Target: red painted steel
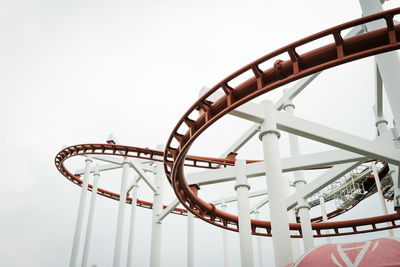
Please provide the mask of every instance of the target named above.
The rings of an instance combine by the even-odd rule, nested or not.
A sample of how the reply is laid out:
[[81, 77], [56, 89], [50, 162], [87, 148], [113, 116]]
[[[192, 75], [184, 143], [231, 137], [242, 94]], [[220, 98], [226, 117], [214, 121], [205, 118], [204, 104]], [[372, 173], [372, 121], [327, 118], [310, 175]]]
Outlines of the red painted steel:
[[[145, 159], [162, 162], [164, 152], [162, 151], [145, 148], [134, 147], [121, 145], [117, 145], [112, 143], [106, 144], [84, 144], [71, 146], [63, 149], [55, 156], [55, 164], [58, 170], [69, 180], [75, 184], [82, 186], [83, 181], [79, 178], [81, 177], [72, 173], [65, 167], [64, 162], [67, 159], [74, 156], [83, 155], [108, 155], [132, 157], [136, 158]], [[233, 159], [223, 159], [202, 157], [188, 156], [185, 165], [188, 166], [200, 168], [216, 168], [215, 164], [225, 166], [234, 164]], [[118, 201], [120, 199], [120, 195], [116, 193], [100, 188], [98, 188], [98, 194], [105, 197]], [[138, 199], [137, 200], [137, 206], [145, 208], [152, 209], [154, 203]], [[171, 213], [181, 215], [187, 215], [187, 210], [179, 208], [175, 208]], [[127, 203], [131, 204], [132, 200], [131, 198], [127, 197]], [[88, 191], [92, 191], [92, 185], [89, 183]], [[167, 207], [165, 204], [163, 208]]]
[[[106, 144], [86, 144], [76, 145], [65, 148], [58, 153], [55, 158], [55, 164], [58, 170], [69, 180], [78, 186], [82, 186], [83, 182], [80, 178], [80, 176], [72, 173], [65, 167], [64, 162], [67, 159], [74, 156], [82, 155], [100, 155], [125, 156], [156, 161], [160, 162], [164, 152], [162, 151], [145, 148], [133, 147], [121, 145], [117, 145], [113, 142], [109, 142]], [[189, 166], [201, 168], [214, 168], [213, 164], [224, 165], [222, 166], [234, 165], [235, 158], [235, 154], [230, 154], [226, 159], [202, 157], [196, 156], [188, 156], [186, 165]], [[97, 194], [118, 201], [120, 198], [120, 194], [98, 187]], [[151, 209], [153, 208], [153, 203], [148, 201], [137, 199], [136, 205], [140, 207]], [[329, 213], [328, 218], [330, 219], [339, 215], [347, 211], [348, 210], [336, 210]], [[179, 215], [187, 215], [187, 209], [175, 208], [171, 213]], [[313, 222], [318, 222], [321, 220], [321, 216], [310, 219]], [[196, 185], [191, 185], [192, 191], [201, 189]], [[127, 203], [132, 205], [132, 199], [127, 196]], [[333, 166], [323, 166], [312, 169], [330, 168]], [[245, 162], [250, 163], [257, 162], [260, 160], [248, 160]], [[92, 192], [92, 185], [88, 183], [88, 190]], [[163, 209], [168, 208], [164, 204]], [[202, 162], [202, 166], [198, 164]], [[378, 171], [381, 173], [382, 169]]]
[[[190, 190], [184, 175], [183, 169], [189, 148], [199, 135], [219, 119], [234, 109], [258, 96], [291, 82], [323, 70], [342, 64], [370, 56], [394, 50], [400, 48], [400, 25], [394, 26], [393, 17], [400, 13], [400, 8], [397, 8], [362, 18], [334, 27], [297, 41], [262, 57], [237, 71], [226, 78], [213, 87], [189, 108], [176, 125], [168, 140], [164, 156], [164, 167], [168, 178], [180, 202], [195, 215], [212, 224], [230, 230], [237, 231], [238, 217], [225, 212], [208, 203], [197, 196]], [[362, 233], [400, 227], [394, 223], [400, 219], [400, 211], [390, 215], [349, 221], [330, 223], [313, 223], [312, 225], [317, 237], [332, 235], [340, 235]], [[381, 29], [365, 33], [345, 39], [341, 38], [341, 31], [379, 19], [385, 19], [387, 27]], [[300, 55], [296, 52], [297, 48], [310, 42], [331, 35], [332, 43]], [[271, 235], [270, 222], [252, 220], [252, 226], [253, 234]], [[261, 64], [277, 56], [287, 56], [291, 59], [284, 61], [276, 61], [271, 68], [264, 70], [260, 69]], [[249, 71], [254, 77], [235, 87], [230, 84], [232, 80]], [[223, 96], [213, 103], [207, 100], [217, 90], [225, 92]], [[290, 224], [290, 229], [300, 231], [296, 237], [301, 237], [300, 224]], [[322, 234], [320, 229], [333, 229], [336, 234]], [[377, 227], [376, 223], [391, 222], [391, 227]], [[196, 114], [195, 110], [202, 110], [196, 120], [190, 119], [189, 115]], [[372, 227], [368, 230], [358, 230], [357, 227], [366, 224]], [[352, 232], [340, 232], [339, 228], [352, 227]], [[185, 126], [189, 129], [185, 132], [180, 132], [180, 128]], [[178, 147], [171, 146], [173, 141], [178, 141]], [[267, 233], [260, 233], [261, 228]]]

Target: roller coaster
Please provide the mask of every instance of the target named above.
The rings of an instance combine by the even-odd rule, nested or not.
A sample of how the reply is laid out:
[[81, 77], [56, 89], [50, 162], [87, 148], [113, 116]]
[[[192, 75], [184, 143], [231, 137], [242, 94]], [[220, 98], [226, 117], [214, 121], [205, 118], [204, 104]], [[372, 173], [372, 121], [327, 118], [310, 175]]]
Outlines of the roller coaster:
[[[224, 230], [240, 232], [241, 266], [254, 266], [252, 257], [251, 235], [271, 237], [274, 245], [275, 265], [286, 266], [296, 260], [291, 249], [294, 238], [303, 238], [305, 252], [314, 248], [313, 238], [349, 235], [388, 230], [400, 227], [399, 179], [400, 147], [399, 127], [400, 109], [397, 85], [398, 78], [393, 70], [400, 70], [400, 62], [395, 51], [400, 48], [400, 27], [393, 18], [400, 13], [400, 7], [388, 11], [374, 12], [361, 18], [325, 30], [278, 49], [252, 62], [230, 75], [202, 94], [180, 118], [163, 147], [152, 149], [121, 145], [111, 138], [105, 143], [81, 144], [63, 148], [55, 157], [55, 164], [60, 173], [73, 183], [82, 187], [81, 199], [71, 256], [70, 266], [76, 266], [87, 189], [93, 192], [92, 201], [96, 194], [120, 202], [118, 224], [122, 225], [125, 204], [153, 209], [151, 266], [160, 266], [160, 231], [156, 224], [170, 214], [182, 215], [200, 219]], [[366, 140], [295, 116], [293, 99], [324, 70], [370, 56], [377, 57], [377, 95], [382, 97], [383, 82], [396, 123], [391, 130], [382, 113], [382, 100], [378, 99], [375, 107], [377, 134], [375, 141]], [[190, 149], [200, 135], [225, 115], [232, 115], [255, 123], [221, 158], [188, 155]], [[395, 211], [384, 215], [341, 221], [330, 221], [333, 217], [340, 216], [376, 192], [382, 200], [394, 201]], [[202, 186], [222, 183], [236, 180], [235, 189], [238, 195], [217, 200], [202, 199], [198, 193]], [[122, 169], [121, 191], [117, 193], [88, 182], [90, 174], [96, 176], [113, 169]], [[238, 159], [239, 149], [257, 134], [263, 146], [264, 159]], [[338, 149], [310, 154], [300, 154], [297, 135], [333, 146]], [[290, 90], [286, 90], [282, 98], [274, 103], [268, 100], [256, 104], [251, 100], [292, 82], [296, 83]], [[291, 158], [280, 158], [278, 141], [281, 130], [290, 133]], [[164, 192], [160, 183], [165, 176], [176, 194], [176, 200], [168, 205], [161, 203], [158, 196]], [[141, 179], [154, 193], [153, 201], [137, 199], [137, 184]], [[248, 179], [254, 177], [266, 177], [267, 190], [249, 191]], [[85, 159], [85, 168], [74, 172], [67, 168], [65, 163], [68, 159], [79, 156]], [[120, 266], [122, 228], [118, 226], [114, 255], [114, 266]], [[252, 214], [268, 203], [271, 221], [249, 218]], [[307, 52], [300, 53], [301, 47], [324, 38], [330, 38], [331, 42]], [[324, 171], [321, 175], [307, 184], [302, 172], [316, 169]], [[224, 208], [230, 201], [237, 202], [238, 214], [228, 213]], [[322, 215], [311, 219], [309, 209], [318, 206], [323, 208]], [[133, 169], [136, 175], [134, 184], [127, 185], [127, 168]], [[253, 209], [249, 209], [249, 197], [265, 197]], [[82, 266], [86, 266], [90, 242], [85, 242]], [[328, 212], [324, 211], [327, 201], [335, 202], [335, 209]], [[294, 172], [295, 179], [290, 181], [282, 175], [287, 172]], [[288, 196], [287, 187], [295, 188], [296, 193]], [[372, 7], [365, 3], [363, 13], [367, 14]], [[90, 239], [90, 226], [85, 237]], [[128, 266], [132, 266], [132, 259], [128, 258]]]

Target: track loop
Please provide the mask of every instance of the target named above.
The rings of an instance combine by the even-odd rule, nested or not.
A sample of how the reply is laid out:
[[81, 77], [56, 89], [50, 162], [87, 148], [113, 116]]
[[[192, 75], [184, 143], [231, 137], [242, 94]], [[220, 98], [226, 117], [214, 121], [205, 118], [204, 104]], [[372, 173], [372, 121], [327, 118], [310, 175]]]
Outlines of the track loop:
[[[227, 221], [237, 225], [237, 217], [214, 208], [209, 204], [198, 197], [191, 192], [185, 178], [183, 168], [188, 150], [198, 136], [220, 118], [241, 105], [261, 95], [281, 86], [314, 73], [342, 64], [370, 56], [394, 50], [400, 48], [399, 37], [400, 25], [394, 26], [393, 16], [400, 13], [400, 8], [397, 8], [348, 22], [315, 34], [286, 46], [260, 58], [235, 72], [217, 84], [196, 101], [182, 117], [178, 122], [168, 140], [166, 152], [164, 156], [164, 164], [167, 175], [179, 200], [193, 213], [207, 222], [229, 230], [238, 231], [233, 227], [218, 222], [218, 217], [221, 222]], [[352, 221], [349, 225], [345, 222], [327, 223], [312, 223], [313, 229], [331, 229], [335, 231], [335, 235], [341, 235], [361, 233], [371, 231], [383, 230], [386, 228], [377, 228], [374, 224], [378, 217]], [[387, 27], [345, 39], [341, 38], [341, 32], [352, 27], [374, 21], [385, 18]], [[327, 36], [332, 36], [332, 43], [299, 55], [295, 50], [303, 45]], [[189, 116], [211, 96], [218, 90], [223, 90], [225, 94], [207, 108], [207, 112], [203, 112], [194, 120], [189, 120]], [[183, 123], [187, 124], [189, 129], [179, 141], [179, 147], [171, 160], [167, 155], [170, 153], [171, 143], [178, 130]], [[261, 73], [257, 67], [272, 58], [283, 57], [289, 54], [290, 60], [280, 62]], [[234, 87], [229, 86], [230, 82], [248, 71], [252, 72], [254, 77]], [[254, 230], [260, 228], [266, 230], [266, 235], [270, 235], [270, 223], [252, 220], [252, 226]], [[397, 221], [400, 217], [399, 212], [378, 220], [389, 221]], [[357, 226], [367, 222], [368, 225], [373, 225], [372, 230], [358, 230]], [[290, 224], [290, 229], [299, 231], [297, 238], [300, 234], [300, 224]], [[338, 231], [344, 225], [353, 229], [351, 233]], [[189, 206], [188, 202], [197, 204], [195, 210]], [[324, 236], [319, 230], [315, 236]], [[390, 228], [400, 227], [393, 224]], [[211, 220], [211, 216], [215, 216], [216, 220]], [[213, 116], [207, 115], [208, 111]], [[257, 232], [253, 234], [261, 234]]]

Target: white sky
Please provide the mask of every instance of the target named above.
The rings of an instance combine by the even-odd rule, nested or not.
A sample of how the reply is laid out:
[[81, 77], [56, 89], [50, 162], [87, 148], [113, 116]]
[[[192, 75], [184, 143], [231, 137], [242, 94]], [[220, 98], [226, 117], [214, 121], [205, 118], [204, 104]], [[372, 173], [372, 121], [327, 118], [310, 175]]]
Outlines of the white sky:
[[[226, 1], [55, 1], [1, 0], [0, 6], [0, 110], [2, 127], [0, 133], [1, 164], [0, 211], [0, 266], [68, 266], [79, 198], [79, 188], [64, 178], [54, 167], [54, 157], [63, 145], [103, 142], [109, 133], [113, 133], [121, 144], [154, 148], [158, 144], [165, 143], [176, 122], [197, 98], [199, 89], [205, 85], [210, 87], [234, 71], [257, 58], [282, 46], [319, 31], [361, 16], [358, 1]], [[374, 138], [373, 95], [373, 61], [369, 58], [328, 71], [319, 76], [305, 92], [295, 99], [296, 112], [299, 116], [370, 139]], [[116, 223], [117, 202], [99, 197], [89, 262], [101, 266], [111, 266]], [[162, 266], [186, 266], [186, 217], [170, 216], [163, 222]], [[250, 124], [225, 117], [222, 122], [212, 127], [193, 147], [189, 154], [217, 156]], [[220, 230], [196, 219], [195, 250], [195, 266], [222, 266], [222, 235]], [[138, 209], [135, 243], [135, 265], [148, 266], [149, 259], [151, 210]], [[376, 198], [372, 198], [342, 217], [346, 219], [381, 214]], [[239, 267], [238, 235], [229, 232], [231, 265]], [[261, 157], [262, 151], [256, 139], [238, 157], [256, 159]], [[222, 194], [233, 195], [233, 186], [227, 184], [224, 188], [206, 189], [203, 194], [209, 200]], [[264, 264], [273, 264], [271, 239], [263, 238]], [[301, 150], [307, 153], [327, 148], [302, 140]], [[359, 237], [335, 238], [335, 243], [387, 235], [379, 233]], [[118, 189], [118, 175], [116, 171], [105, 183]], [[385, 9], [400, 6], [400, 1], [392, 0], [384, 5]], [[288, 155], [287, 142], [281, 137], [282, 155]], [[280, 89], [271, 96], [274, 100], [282, 94]], [[165, 205], [171, 198], [171, 190], [166, 184], [168, 195]], [[145, 189], [142, 198], [152, 200]], [[389, 108], [384, 110], [390, 120]]]

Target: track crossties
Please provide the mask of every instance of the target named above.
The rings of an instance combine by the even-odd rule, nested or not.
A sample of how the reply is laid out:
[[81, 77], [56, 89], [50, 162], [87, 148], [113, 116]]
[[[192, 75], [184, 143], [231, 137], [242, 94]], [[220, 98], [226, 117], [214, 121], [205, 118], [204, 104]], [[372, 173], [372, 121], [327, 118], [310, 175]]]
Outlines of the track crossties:
[[[189, 148], [201, 133], [223, 116], [234, 109], [251, 100], [276, 88], [314, 73], [346, 63], [377, 54], [395, 50], [400, 48], [400, 26], [395, 26], [393, 20], [394, 15], [400, 14], [400, 8], [397, 8], [348, 22], [315, 34], [281, 48], [260, 58], [235, 72], [217, 84], [193, 104], [177, 123], [168, 140], [164, 155], [164, 167], [168, 178], [178, 198], [184, 206], [197, 216], [210, 223], [229, 230], [238, 231], [238, 217], [222, 211], [198, 197], [190, 188], [186, 181], [183, 169]], [[314, 223], [312, 225], [316, 237], [353, 234], [383, 230], [400, 227], [396, 222], [400, 220], [400, 210], [397, 213], [385, 216], [338, 222]], [[342, 38], [341, 32], [352, 27], [383, 19], [386, 23], [386, 27], [345, 39]], [[297, 51], [301, 46], [324, 37], [331, 37], [332, 43], [299, 55]], [[254, 234], [271, 236], [271, 222], [256, 220], [252, 220], [252, 229]], [[232, 85], [234, 79], [246, 73], [253, 77], [236, 86]], [[223, 96], [214, 102], [208, 101], [209, 97], [217, 91], [223, 92]], [[276, 57], [289, 58], [285, 61], [280, 60], [270, 63], [271, 68], [263, 69], [264, 64]], [[294, 237], [301, 237], [300, 224], [292, 223], [289, 228], [298, 232]], [[378, 227], [382, 222], [389, 222], [392, 226]], [[326, 234], [320, 231], [324, 229], [331, 229], [334, 233]], [[359, 226], [369, 226], [369, 229], [360, 230]], [[351, 228], [350, 232], [343, 228]]]

